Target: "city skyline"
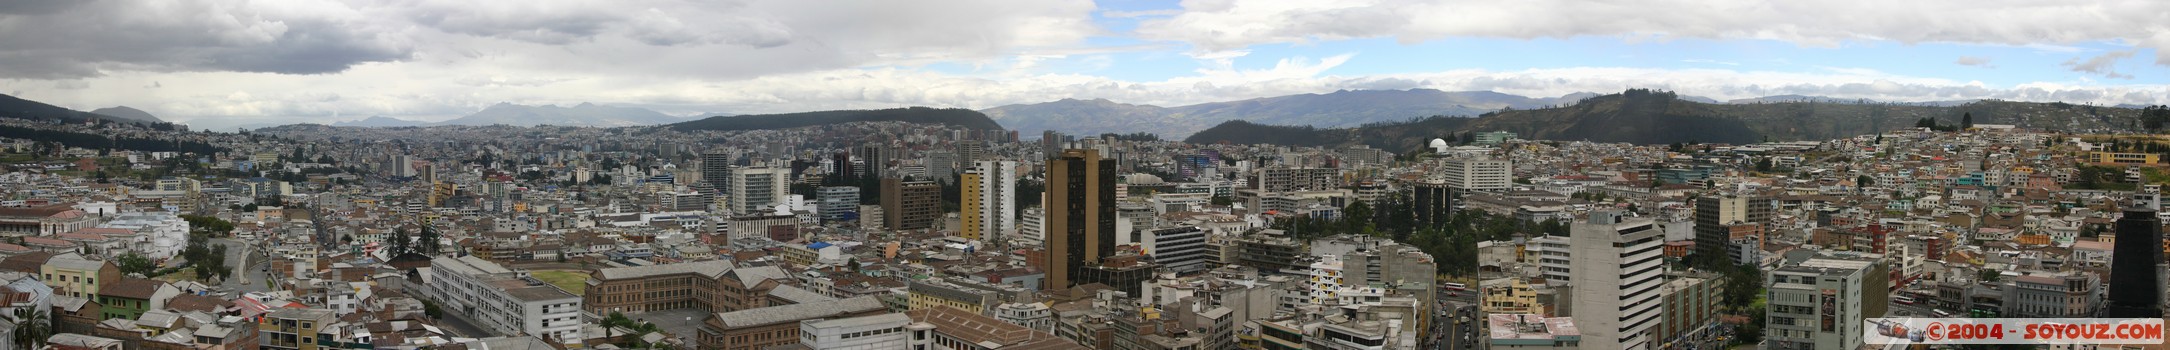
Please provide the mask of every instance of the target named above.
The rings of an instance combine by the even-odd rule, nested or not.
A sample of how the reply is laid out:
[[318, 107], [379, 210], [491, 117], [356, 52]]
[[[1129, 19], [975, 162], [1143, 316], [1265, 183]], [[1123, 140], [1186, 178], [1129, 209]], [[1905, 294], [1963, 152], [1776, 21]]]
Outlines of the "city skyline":
[[[33, 2], [0, 7], [0, 25], [11, 48], [0, 49], [0, 92], [83, 110], [126, 104], [174, 121], [237, 124], [356, 120], [375, 115], [438, 122], [499, 103], [573, 105], [585, 102], [656, 109], [673, 115], [766, 113], [915, 106], [981, 108], [1079, 98], [1167, 106], [1352, 89], [1484, 90], [1538, 97], [1650, 87], [1723, 100], [1778, 95], [1806, 95], [1898, 101], [1937, 101], [1987, 98], [2100, 104], [2156, 104], [2170, 96], [2165, 77], [2170, 33], [2150, 15], [2168, 12], [2164, 4], [2140, 1], [1990, 7], [1955, 1], [1918, 2], [1894, 7], [1857, 2], [1808, 4], [1667, 2], [1635, 6], [1569, 1], [1526, 4], [1449, 1], [1314, 3], [1259, 1], [1090, 1], [803, 4], [788, 2], [560, 2], [527, 7], [505, 2], [193, 2], [152, 4], [119, 1]], [[61, 25], [81, 16], [106, 19], [97, 25]]]

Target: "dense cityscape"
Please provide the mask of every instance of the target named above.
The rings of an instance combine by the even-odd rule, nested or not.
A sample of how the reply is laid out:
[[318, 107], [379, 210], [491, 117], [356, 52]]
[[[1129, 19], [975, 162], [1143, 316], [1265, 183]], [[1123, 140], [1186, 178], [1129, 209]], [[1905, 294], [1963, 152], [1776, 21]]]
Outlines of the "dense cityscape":
[[717, 131], [657, 127], [453, 126], [377, 128], [294, 125], [232, 133], [146, 128], [124, 123], [0, 120], [40, 134], [152, 139], [144, 149], [90, 146], [44, 136], [0, 142], [11, 171], [0, 177], [0, 255], [15, 344], [156, 349], [506, 348], [853, 349], [1372, 349], [1723, 348], [1832, 349], [1864, 347], [1863, 321], [1879, 317], [2092, 317], [2105, 311], [2159, 318], [2161, 244], [2154, 197], [2164, 179], [2161, 139], [2142, 135], [2057, 133], [1970, 122], [1957, 128], [1915, 127], [1843, 139], [1760, 143], [1643, 145], [1524, 139], [1508, 131], [1445, 135], [1414, 151], [1186, 143], [1140, 135], [1033, 135], [939, 124], [869, 121], [778, 129]]
[[0, 0], [0, 350], [2170, 350], [2170, 245], [2164, 199], [2170, 168], [2170, 1], [1388, 0]]

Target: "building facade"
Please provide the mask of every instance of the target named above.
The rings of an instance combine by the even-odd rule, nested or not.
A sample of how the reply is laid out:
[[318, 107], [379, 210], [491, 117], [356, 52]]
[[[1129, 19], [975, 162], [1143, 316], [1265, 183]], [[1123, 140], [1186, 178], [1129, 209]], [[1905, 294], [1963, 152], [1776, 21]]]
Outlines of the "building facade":
[[917, 230], [934, 228], [942, 216], [941, 205], [940, 185], [931, 181], [905, 181], [893, 178], [886, 178], [881, 180], [882, 193], [880, 198], [886, 228], [893, 230]]
[[1656, 229], [1651, 219], [1631, 218], [1620, 212], [1601, 211], [1590, 213], [1588, 220], [1574, 222], [1571, 233], [1573, 297], [1573, 318], [1581, 331], [1583, 347], [1589, 349], [1635, 349], [1652, 348], [1657, 345], [1653, 331], [1662, 313], [1663, 262], [1661, 248], [1664, 242], [1663, 231]]
[[1102, 159], [1098, 151], [1087, 149], [1068, 149], [1048, 162], [1047, 186], [1044, 227], [1046, 234], [1044, 245], [1048, 250], [1048, 261], [1044, 265], [1048, 275], [1046, 289], [1060, 289], [1075, 286], [1081, 269], [1088, 265], [1100, 264], [1101, 259], [1114, 254], [1116, 244], [1115, 165], [1112, 159]]

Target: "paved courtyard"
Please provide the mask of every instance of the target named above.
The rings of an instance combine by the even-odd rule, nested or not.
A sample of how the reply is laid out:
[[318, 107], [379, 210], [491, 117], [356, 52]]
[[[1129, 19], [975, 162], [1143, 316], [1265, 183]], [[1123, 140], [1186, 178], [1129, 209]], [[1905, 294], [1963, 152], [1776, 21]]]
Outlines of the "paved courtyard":
[[695, 309], [678, 309], [673, 310], [637, 313], [624, 313], [629, 318], [654, 323], [666, 332], [681, 339], [686, 344], [690, 346], [697, 346], [697, 337], [702, 322], [708, 317], [708, 313]]

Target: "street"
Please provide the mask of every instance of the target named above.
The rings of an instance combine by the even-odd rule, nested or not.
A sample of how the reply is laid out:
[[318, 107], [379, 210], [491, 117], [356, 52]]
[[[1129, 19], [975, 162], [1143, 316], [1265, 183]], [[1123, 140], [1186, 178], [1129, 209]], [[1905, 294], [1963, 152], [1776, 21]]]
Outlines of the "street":
[[256, 256], [256, 251], [252, 244], [238, 240], [226, 238], [211, 238], [210, 243], [227, 247], [227, 252], [225, 264], [234, 269], [234, 277], [220, 282], [218, 287], [236, 294], [252, 292], [267, 292], [272, 290], [269, 285], [262, 270], [268, 260]]
[[1450, 349], [1454, 350], [1471, 349], [1478, 349], [1483, 346], [1481, 338], [1475, 337], [1475, 333], [1483, 330], [1479, 323], [1483, 321], [1477, 311], [1481, 297], [1474, 291], [1463, 291], [1441, 290], [1437, 297], [1445, 306], [1439, 309], [1440, 315], [1434, 325], [1432, 340], [1436, 349]]

